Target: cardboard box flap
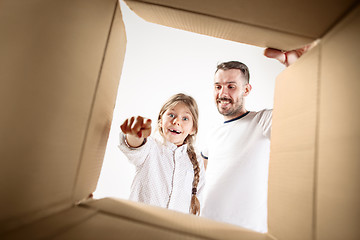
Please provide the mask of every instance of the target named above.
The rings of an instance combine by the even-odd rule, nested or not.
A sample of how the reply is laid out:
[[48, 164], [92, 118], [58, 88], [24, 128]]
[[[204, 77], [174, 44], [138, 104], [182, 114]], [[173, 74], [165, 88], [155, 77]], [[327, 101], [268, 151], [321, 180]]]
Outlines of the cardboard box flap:
[[84, 139], [84, 146], [75, 186], [73, 198], [74, 202], [82, 199], [88, 197], [90, 193], [94, 192], [96, 188], [101, 169], [109, 133], [113, 115], [113, 111], [116, 100], [117, 92], [126, 49], [126, 38], [125, 27], [123, 22], [119, 4], [116, 4], [115, 10], [109, 35], [104, 53], [104, 57], [97, 87], [94, 98], [86, 139]]
[[[320, 83], [319, 106], [318, 151], [317, 192], [316, 213], [317, 239], [324, 239], [329, 240], [342, 239], [355, 240], [360, 239], [360, 173], [360, 131], [359, 118], [360, 86], [360, 70], [359, 66], [360, 54], [360, 4], [350, 14], [324, 37], [322, 43]], [[337, 113], [338, 108], [341, 113]]]
[[[0, 92], [1, 125], [0, 190], [3, 194], [0, 200], [0, 233], [6, 231], [69, 207], [94, 191], [101, 168], [110, 123], [126, 45], [124, 29], [117, 0], [100, 0], [88, 1], [84, 0], [66, 1], [14, 1], [9, 0], [1, 2], [0, 15], [0, 27], [2, 52], [0, 56], [1, 76], [2, 85]], [[113, 48], [114, 41], [119, 46]]]
[[101, 212], [132, 221], [157, 228], [164, 229], [186, 235], [196, 236], [207, 239], [242, 239], [255, 240], [266, 239], [266, 235], [242, 228], [234, 225], [218, 222], [208, 219], [192, 215], [157, 207], [131, 201], [111, 198], [107, 198], [98, 200], [85, 202], [82, 205]]
[[9, 233], [2, 236], [3, 240], [18, 239], [54, 239], [98, 239], [204, 239], [210, 239], [233, 240], [243, 239], [252, 240], [264, 240], [269, 239], [267, 235], [246, 230], [239, 227], [227, 224], [215, 222], [211, 220], [191, 215], [173, 211], [161, 208], [125, 200], [109, 199], [103, 199], [99, 200], [90, 200], [80, 205], [51, 216]]
[[278, 239], [301, 239], [332, 240], [340, 239], [355, 240], [360, 239], [360, 205], [360, 177], [359, 173], [360, 165], [359, 157], [360, 129], [358, 121], [359, 113], [353, 109], [358, 109], [360, 85], [358, 61], [360, 57], [359, 45], [360, 39], [360, 4], [328, 33], [323, 37], [319, 44], [304, 55], [294, 64], [289, 67], [278, 76], [276, 85], [273, 118], [269, 175], [268, 204], [268, 233]]
[[313, 217], [314, 209], [314, 200], [315, 190], [314, 185], [316, 180], [314, 175], [316, 162], [315, 156], [316, 148], [316, 135], [318, 103], [317, 102], [319, 67], [319, 47], [316, 46], [299, 59], [294, 65], [289, 67], [278, 76], [275, 91], [272, 131], [270, 158], [268, 192], [268, 232], [280, 239], [290, 239], [294, 234], [304, 239], [311, 239], [313, 232], [314, 221]]
[[18, 240], [25, 239], [29, 240], [44, 239], [52, 239], [56, 236], [67, 231], [75, 226], [83, 223], [97, 214], [96, 210], [89, 209], [76, 207], [73, 207], [34, 222], [18, 229], [9, 232], [1, 236], [1, 240]]
[[251, 1], [238, 3], [230, 0], [222, 1], [208, 1], [204, 0], [192, 1], [168, 0], [139, 1], [125, 0], [128, 5], [134, 12], [147, 21], [206, 35], [263, 47], [271, 47], [283, 49], [294, 49], [305, 45], [323, 36], [352, 6], [357, 1], [353, 0], [310, 1], [310, 0], [290, 2], [285, 0], [275, 1], [277, 2], [262, 0], [255, 3]]

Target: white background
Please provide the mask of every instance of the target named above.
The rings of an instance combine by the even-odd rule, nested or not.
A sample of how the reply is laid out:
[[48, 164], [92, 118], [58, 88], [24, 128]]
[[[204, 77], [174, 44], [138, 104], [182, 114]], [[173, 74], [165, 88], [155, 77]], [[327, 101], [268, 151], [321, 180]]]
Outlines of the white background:
[[118, 142], [119, 127], [126, 118], [139, 115], [152, 119], [155, 124], [160, 109], [164, 102], [175, 93], [183, 92], [194, 97], [198, 104], [200, 113], [199, 128], [196, 145], [199, 151], [203, 141], [203, 137], [207, 130], [218, 121], [222, 121], [222, 117], [217, 111], [213, 98], [213, 77], [216, 66], [219, 62], [234, 60], [244, 62], [250, 69], [250, 83], [254, 89], [246, 99], [246, 110], [257, 110], [273, 107], [273, 101], [275, 78], [285, 67], [276, 61], [263, 56], [263, 48], [242, 44], [192, 33], [146, 22], [133, 13], [124, 3], [120, 1], [127, 37], [127, 47], [113, 120], [101, 173], [97, 188], [94, 194], [95, 198], [107, 197], [128, 198], [130, 191], [130, 187], [134, 174], [134, 168], [117, 148]]

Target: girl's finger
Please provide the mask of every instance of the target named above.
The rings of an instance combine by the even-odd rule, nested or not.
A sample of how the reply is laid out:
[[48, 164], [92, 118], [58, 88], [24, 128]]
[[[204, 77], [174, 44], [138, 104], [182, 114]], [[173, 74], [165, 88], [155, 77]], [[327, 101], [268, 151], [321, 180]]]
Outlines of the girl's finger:
[[143, 125], [142, 128], [149, 129], [147, 128], [151, 128], [152, 119], [151, 121], [151, 119], [147, 119]]
[[136, 121], [134, 125], [133, 130], [137, 133], [140, 131], [143, 124], [143, 117], [139, 116], [136, 118]]
[[128, 128], [131, 129], [132, 129], [132, 126], [134, 122], [135, 118], [133, 117], [131, 117], [129, 121]]
[[128, 119], [126, 119], [120, 127], [123, 133], [126, 134], [127, 132]]

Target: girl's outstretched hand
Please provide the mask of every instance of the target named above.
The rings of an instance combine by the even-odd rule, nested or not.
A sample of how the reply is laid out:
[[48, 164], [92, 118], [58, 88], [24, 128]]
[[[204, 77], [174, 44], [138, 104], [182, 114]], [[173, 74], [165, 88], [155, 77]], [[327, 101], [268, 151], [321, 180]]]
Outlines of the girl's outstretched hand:
[[133, 117], [126, 119], [124, 122], [120, 127], [123, 133], [126, 134], [126, 138], [128, 143], [131, 147], [138, 147], [143, 143], [144, 139], [151, 135], [151, 119], [146, 119], [145, 121], [145, 118], [140, 116], [135, 117], [137, 118]]

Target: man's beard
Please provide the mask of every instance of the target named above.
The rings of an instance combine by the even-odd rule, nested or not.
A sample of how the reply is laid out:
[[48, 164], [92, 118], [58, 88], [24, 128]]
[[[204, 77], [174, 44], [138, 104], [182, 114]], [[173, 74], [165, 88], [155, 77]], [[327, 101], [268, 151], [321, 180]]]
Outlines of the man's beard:
[[[235, 116], [239, 115], [241, 112], [243, 107], [243, 103], [242, 98], [239, 106], [230, 99], [226, 98], [218, 98], [216, 102], [217, 108], [220, 114], [221, 114], [228, 117]], [[230, 108], [224, 109], [222, 109], [219, 102], [218, 101], [220, 100], [224, 100], [229, 101], [229, 104], [231, 104]], [[237, 103], [239, 103], [238, 101]]]

